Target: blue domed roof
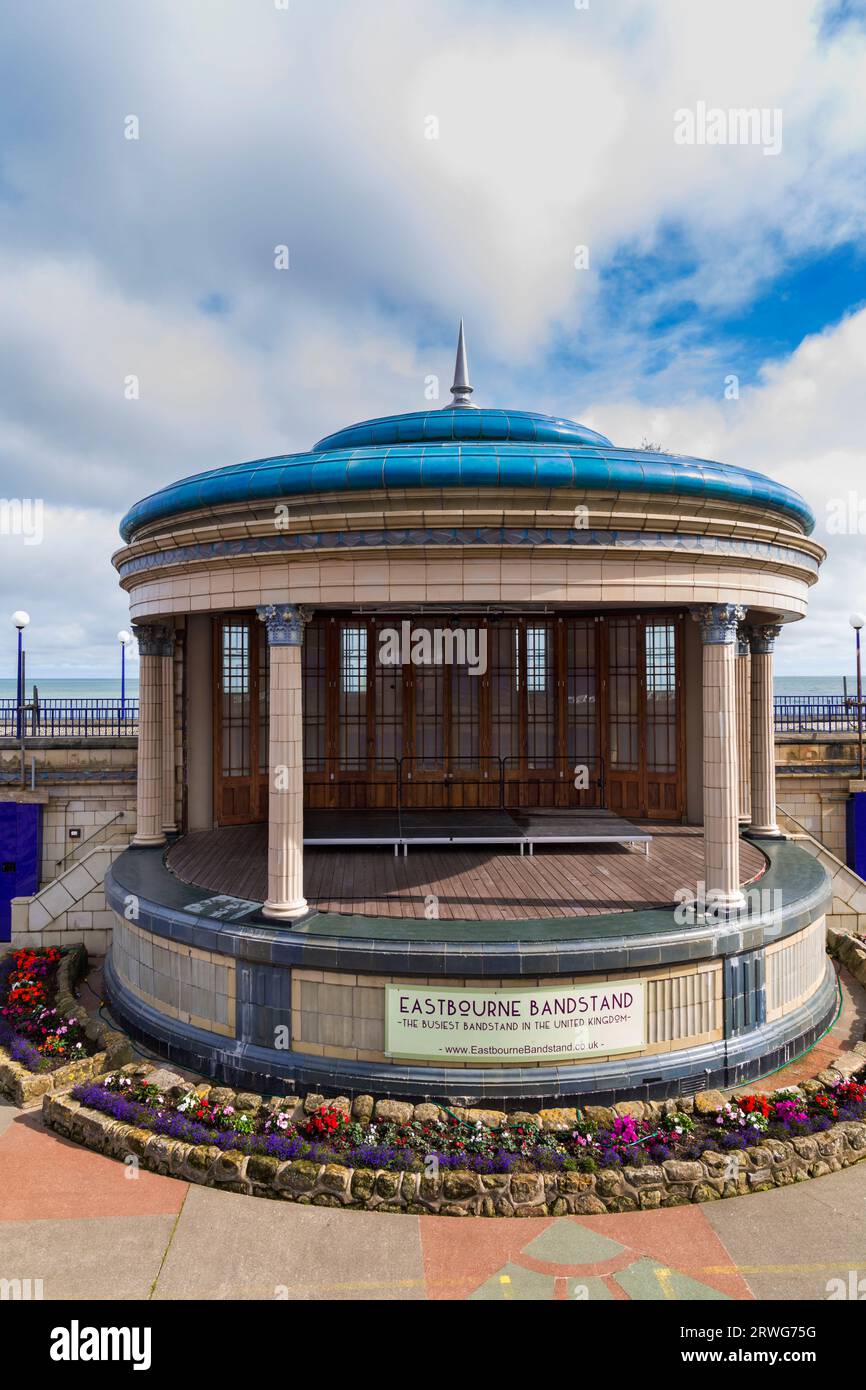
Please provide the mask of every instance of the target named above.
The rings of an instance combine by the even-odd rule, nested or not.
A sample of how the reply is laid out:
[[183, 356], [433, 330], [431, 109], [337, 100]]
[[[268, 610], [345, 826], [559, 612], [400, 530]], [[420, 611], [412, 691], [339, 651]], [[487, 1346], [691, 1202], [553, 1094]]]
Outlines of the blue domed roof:
[[560, 443], [610, 445], [610, 440], [593, 430], [569, 420], [531, 412], [449, 406], [443, 408], [371, 419], [345, 428], [320, 440], [313, 449], [317, 453], [382, 445], [483, 441], [515, 443]]
[[464, 404], [363, 421], [322, 439], [310, 453], [278, 456], [211, 470], [169, 485], [135, 504], [122, 520], [120, 532], [126, 542], [142, 527], [204, 508], [250, 504], [302, 495], [353, 491], [462, 488], [563, 488], [620, 493], [655, 493], [702, 501], [750, 504], [765, 508], [810, 533], [814, 526], [813, 514], [798, 493], [756, 472], [701, 459], [666, 454], [652, 450], [615, 448], [606, 437], [576, 422], [531, 412], [479, 409]]

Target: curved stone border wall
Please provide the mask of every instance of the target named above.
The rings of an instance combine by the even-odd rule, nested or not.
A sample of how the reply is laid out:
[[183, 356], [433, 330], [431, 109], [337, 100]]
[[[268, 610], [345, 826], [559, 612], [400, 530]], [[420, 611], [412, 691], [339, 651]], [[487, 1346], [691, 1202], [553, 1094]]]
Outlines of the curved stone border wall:
[[129, 1062], [132, 1056], [132, 1046], [124, 1034], [111, 1029], [98, 1017], [92, 1016], [74, 996], [74, 988], [87, 972], [88, 954], [83, 944], [79, 943], [66, 948], [57, 970], [55, 1004], [58, 1012], [65, 1018], [75, 1017], [82, 1023], [86, 1037], [99, 1048], [93, 1055], [62, 1065], [51, 1071], [34, 1073], [12, 1058], [4, 1048], [0, 1047], [0, 1092], [21, 1108], [32, 1108], [39, 1104], [45, 1095], [65, 1090], [80, 1082], [117, 1068]]
[[[482, 1174], [456, 1169], [431, 1178], [422, 1173], [352, 1168], [300, 1159], [287, 1161], [171, 1139], [111, 1118], [67, 1096], [45, 1095], [42, 1116], [47, 1127], [106, 1156], [122, 1161], [132, 1158], [149, 1171], [229, 1191], [320, 1206], [450, 1216], [509, 1216], [590, 1215], [670, 1207], [763, 1191], [833, 1172], [866, 1158], [866, 1121], [841, 1122], [820, 1133], [784, 1141], [769, 1137], [742, 1151], [707, 1152], [697, 1160], [670, 1159], [658, 1164], [603, 1169], [598, 1172]], [[393, 1119], [430, 1118], [417, 1111], [437, 1111], [438, 1107], [356, 1097], [352, 1113]], [[857, 1044], [863, 1051], [842, 1055], [834, 1066], [803, 1086], [817, 1090], [866, 1069], [866, 1044]], [[709, 1115], [723, 1102], [719, 1093], [707, 1092], [675, 1102], [679, 1108]], [[548, 1129], [571, 1127], [575, 1111], [553, 1110], [540, 1112], [536, 1120]], [[663, 1105], [651, 1102], [625, 1102], [615, 1106], [615, 1112], [649, 1117], [661, 1114]], [[234, 1095], [240, 1109], [255, 1108], [261, 1096]], [[324, 1097], [311, 1094], [302, 1105], [308, 1111], [320, 1105]], [[464, 1111], [465, 1118], [499, 1118], [487, 1111]]]

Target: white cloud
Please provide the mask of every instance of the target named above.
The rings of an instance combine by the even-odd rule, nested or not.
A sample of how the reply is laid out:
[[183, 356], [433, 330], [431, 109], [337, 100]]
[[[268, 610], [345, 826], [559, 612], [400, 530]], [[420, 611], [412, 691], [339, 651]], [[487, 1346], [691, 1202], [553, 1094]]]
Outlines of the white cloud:
[[[766, 468], [813, 495], [814, 468], [851, 469], [859, 407], [853, 382], [831, 422], [825, 394], [842, 389], [829, 378], [814, 396], [834, 335], [803, 347], [792, 363], [773, 368], [733, 409], [699, 398], [718, 356], [688, 328], [652, 328], [677, 297], [688, 294], [705, 314], [745, 303], [793, 256], [863, 235], [866, 228], [864, 34], [852, 27], [838, 43], [819, 44], [812, 0], [732, 0], [724, 6], [673, 0], [573, 7], [458, 0], [293, 0], [288, 11], [238, 0], [155, 0], [141, 7], [45, 0], [7, 15], [0, 64], [0, 114], [5, 130], [0, 192], [0, 495], [40, 495], [53, 515], [77, 509], [88, 561], [76, 565], [72, 546], [34, 547], [42, 568], [18, 570], [5, 543], [0, 558], [4, 594], [27, 584], [54, 598], [57, 661], [95, 650], [123, 615], [110, 566], [112, 517], [164, 482], [202, 469], [311, 445], [316, 438], [356, 418], [422, 406], [424, 377], [436, 372], [446, 400], [457, 315], [466, 314], [477, 400], [576, 415], [616, 438], [678, 434], [677, 447]], [[696, 103], [783, 108], [784, 145], [777, 159], [752, 148], [682, 148], [673, 142], [674, 110]], [[611, 298], [601, 269], [628, 252], [667, 255], [686, 281], [675, 288], [662, 272], [646, 294]], [[663, 349], [670, 361], [654, 378], [653, 398], [691, 401], [659, 416], [636, 404]], [[590, 246], [591, 272], [573, 269], [574, 245]], [[289, 244], [292, 270], [274, 271], [273, 249]], [[139, 115], [141, 140], [123, 140], [123, 118]], [[217, 292], [229, 311], [205, 316], [199, 305]], [[138, 375], [141, 399], [124, 400], [123, 378]], [[62, 605], [75, 604], [79, 628], [63, 629]], [[439, 140], [423, 138], [428, 115], [439, 117]], [[832, 592], [835, 560], [817, 594]]]
[[[694, 399], [667, 409], [648, 409], [632, 400], [598, 402], [590, 413], [593, 419], [603, 420], [607, 434], [620, 444], [638, 443], [645, 436], [670, 451], [715, 459], [762, 472], [796, 489], [806, 498], [816, 516], [815, 538], [829, 550], [818, 584], [811, 592], [809, 617], [787, 630], [777, 648], [780, 672], [834, 676], [852, 672], [853, 644], [847, 620], [851, 609], [866, 608], [866, 486], [864, 482], [864, 442], [866, 438], [866, 309], [861, 309], [824, 333], [807, 338], [789, 359], [765, 367], [757, 385], [743, 389], [738, 400]], [[862, 533], [828, 534], [828, 508], [841, 506], [847, 515], [849, 495], [854, 497], [854, 519], [862, 502]]]

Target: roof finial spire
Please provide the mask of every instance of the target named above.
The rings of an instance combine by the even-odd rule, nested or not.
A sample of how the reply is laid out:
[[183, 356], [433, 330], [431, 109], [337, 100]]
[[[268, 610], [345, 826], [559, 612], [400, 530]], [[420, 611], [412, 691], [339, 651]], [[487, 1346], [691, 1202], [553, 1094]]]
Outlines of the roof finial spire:
[[469, 382], [468, 364], [464, 336], [463, 317], [460, 322], [455, 368], [454, 381], [451, 388], [452, 399], [446, 408], [464, 407], [475, 408], [469, 398], [474, 389]]

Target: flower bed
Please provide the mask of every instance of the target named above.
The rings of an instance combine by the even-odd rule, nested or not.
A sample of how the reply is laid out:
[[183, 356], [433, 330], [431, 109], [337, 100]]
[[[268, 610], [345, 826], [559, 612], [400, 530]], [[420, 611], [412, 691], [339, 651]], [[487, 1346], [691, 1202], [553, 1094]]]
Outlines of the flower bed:
[[722, 1154], [747, 1149], [766, 1138], [781, 1140], [824, 1133], [836, 1122], [866, 1121], [866, 1085], [843, 1079], [809, 1097], [794, 1087], [766, 1095], [749, 1094], [724, 1103], [714, 1115], [696, 1117], [674, 1107], [652, 1119], [614, 1113], [606, 1125], [577, 1111], [571, 1127], [545, 1131], [530, 1117], [497, 1125], [467, 1119], [441, 1108], [421, 1118], [354, 1119], [345, 1107], [324, 1103], [300, 1115], [281, 1107], [279, 1100], [247, 1110], [211, 1096], [211, 1087], [183, 1089], [182, 1083], [171, 1088], [174, 1094], [129, 1073], [120, 1072], [75, 1086], [72, 1094], [81, 1104], [132, 1126], [194, 1145], [203, 1145], [287, 1161], [300, 1158], [316, 1163], [394, 1171], [462, 1170], [481, 1173], [540, 1172], [596, 1172], [602, 1169], [646, 1166], [672, 1159], [697, 1160], [709, 1151]]
[[[242, 1193], [321, 1206], [456, 1216], [506, 1216], [587, 1215], [675, 1206], [768, 1189], [828, 1173], [866, 1158], [866, 1121], [863, 1115], [864, 1088], [839, 1072], [771, 1097], [742, 1097], [736, 1107], [713, 1091], [676, 1103], [628, 1102], [609, 1111], [588, 1106], [579, 1125], [576, 1111], [550, 1110], [535, 1115], [443, 1110], [432, 1104], [417, 1105], [362, 1096], [325, 1103], [320, 1095], [289, 1103], [202, 1085], [194, 1091], [178, 1075], [138, 1066], [126, 1067], [106, 1085], [106, 1077], [43, 1100], [43, 1120], [49, 1128], [106, 1156], [188, 1181]], [[663, 1130], [677, 1157], [663, 1158], [651, 1128], [662, 1113], [675, 1122]], [[836, 1065], [862, 1069], [866, 1056], [849, 1054]], [[677, 1114], [690, 1120], [679, 1135]]]
[[76, 1016], [64, 1017], [56, 1006], [56, 978], [62, 955], [60, 949], [54, 947], [14, 950], [0, 962], [0, 1043], [13, 1058], [32, 1072], [47, 1072], [69, 1061], [79, 1060], [95, 1051], [86, 1038], [82, 1021]]
[[12, 950], [0, 960], [0, 1091], [21, 1107], [40, 1103], [43, 1095], [130, 1060], [131, 1050], [124, 1035], [111, 1031], [99, 1019], [92, 1019], [73, 996], [74, 986], [87, 969], [87, 952], [80, 943], [63, 949], [51, 947]]

